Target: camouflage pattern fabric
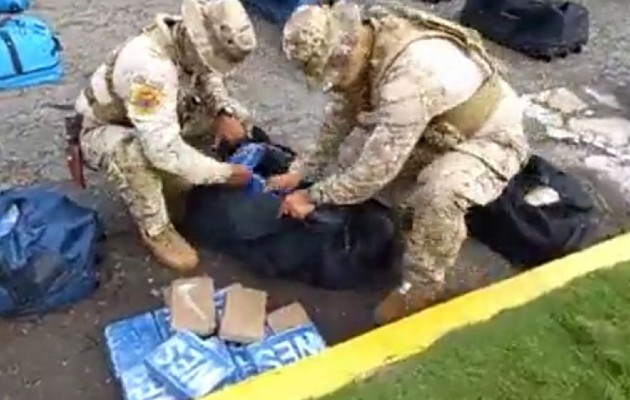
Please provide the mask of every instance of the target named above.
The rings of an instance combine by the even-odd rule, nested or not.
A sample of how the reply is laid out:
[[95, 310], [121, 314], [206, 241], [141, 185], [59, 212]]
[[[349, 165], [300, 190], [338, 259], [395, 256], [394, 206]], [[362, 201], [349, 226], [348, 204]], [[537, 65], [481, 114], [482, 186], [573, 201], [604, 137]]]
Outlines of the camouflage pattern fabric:
[[[76, 110], [85, 117], [81, 143], [87, 164], [104, 172], [120, 193], [138, 225], [151, 237], [163, 232], [170, 224], [163, 193], [164, 177], [169, 177], [186, 185], [224, 183], [231, 174], [231, 166], [208, 157], [188, 143], [187, 139], [196, 136], [211, 136], [210, 123], [221, 109], [228, 108], [246, 127], [250, 126], [249, 116], [245, 108], [229, 95], [224, 83], [224, 76], [215, 70], [207, 68], [208, 60], [202, 62], [201, 58], [210, 54], [194, 48], [195, 38], [182, 29], [186, 22], [180, 16], [157, 15], [154, 24], [113, 52], [107, 61], [97, 69], [76, 102]], [[234, 0], [216, 0], [206, 7], [228, 17], [236, 15], [236, 28], [245, 24], [240, 4], [233, 10]], [[233, 47], [243, 43], [240, 54], [245, 55], [256, 45], [248, 38], [251, 31], [245, 30], [245, 37], [230, 43], [232, 56], [228, 61], [232, 67], [243, 59], [234, 56], [238, 51]], [[235, 33], [229, 18], [221, 21], [222, 26], [229, 26], [228, 32]], [[202, 6], [194, 5], [197, 12], [211, 20]], [[224, 49], [211, 54], [216, 57], [229, 54]], [[212, 45], [219, 46], [214, 30]], [[226, 35], [223, 39], [233, 39], [234, 35]]]
[[[473, 96], [493, 72], [492, 67], [440, 32], [436, 35], [400, 37], [408, 41], [404, 46], [391, 38], [375, 38], [376, 43], [390, 43], [398, 52], [395, 57], [373, 56], [370, 63], [370, 74], [362, 84], [369, 90], [367, 107], [359, 97], [337, 93], [330, 101], [318, 146], [314, 152], [300, 157], [291, 169], [315, 176], [327, 165], [335, 162], [339, 154], [339, 146], [348, 136], [364, 138], [354, 160], [345, 162], [340, 170], [321, 179], [308, 190], [311, 200], [317, 203], [353, 204], [375, 197], [395, 206], [405, 205], [413, 209], [413, 226], [407, 240], [407, 254], [406, 281], [431, 291], [440, 291], [443, 285], [446, 269], [454, 264], [466, 235], [464, 216], [470, 206], [486, 204], [498, 197], [511, 177], [517, 173], [530, 152], [522, 125], [523, 108], [520, 99], [507, 82], [498, 76], [496, 84], [500, 92], [496, 105], [475, 131], [454, 140], [436, 141], [431, 139], [442, 135], [430, 124], [433, 119], [465, 102]], [[300, 40], [305, 34], [290, 36], [291, 32], [308, 30], [308, 20], [302, 27], [288, 26], [285, 30], [285, 41], [293, 38], [291, 45], [285, 43], [285, 48], [307, 59], [308, 42], [300, 43], [305, 47], [298, 51]], [[388, 60], [387, 68], [382, 68], [382, 60]], [[387, 31], [379, 30], [376, 35], [387, 35]], [[319, 54], [327, 53], [317, 44]], [[314, 32], [322, 27], [313, 27]]]

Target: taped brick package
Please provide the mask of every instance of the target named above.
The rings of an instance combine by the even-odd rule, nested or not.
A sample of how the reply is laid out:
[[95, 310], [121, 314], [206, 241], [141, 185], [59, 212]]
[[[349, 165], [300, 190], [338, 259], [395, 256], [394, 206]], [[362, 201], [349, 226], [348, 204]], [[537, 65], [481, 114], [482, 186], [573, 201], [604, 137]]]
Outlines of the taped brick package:
[[269, 314], [266, 321], [274, 333], [280, 333], [293, 328], [310, 324], [311, 322], [305, 310], [300, 303], [296, 302], [276, 310]]
[[[265, 292], [244, 287], [237, 283], [215, 292], [212, 279], [208, 277], [177, 279], [170, 287], [164, 290], [164, 300], [168, 307], [147, 312], [111, 324], [104, 330], [114, 375], [121, 385], [124, 400], [181, 400], [199, 398], [226, 386], [236, 384], [271, 369], [279, 368], [322, 351], [327, 346], [302, 306], [296, 302], [266, 314], [267, 296]], [[203, 315], [195, 307], [203, 311]]]
[[219, 333], [220, 338], [231, 342], [242, 343], [252, 343], [263, 339], [265, 335], [265, 326], [267, 293], [260, 291], [243, 287], [230, 290], [227, 294], [224, 314], [220, 324]]
[[180, 279], [174, 282], [170, 291], [170, 306], [172, 327], [177, 331], [186, 331], [193, 332], [202, 336], [207, 336], [213, 333], [216, 327], [216, 319], [214, 298], [214, 283], [212, 279], [208, 277], [196, 277], [198, 278]]

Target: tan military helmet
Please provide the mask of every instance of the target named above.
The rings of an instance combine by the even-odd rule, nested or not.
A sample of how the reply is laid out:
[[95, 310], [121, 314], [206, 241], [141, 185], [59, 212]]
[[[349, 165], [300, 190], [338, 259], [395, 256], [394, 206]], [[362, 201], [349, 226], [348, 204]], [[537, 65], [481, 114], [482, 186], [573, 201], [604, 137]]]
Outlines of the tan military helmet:
[[327, 6], [309, 5], [302, 6], [295, 10], [285, 25], [283, 32], [283, 51], [288, 59], [298, 63], [304, 72], [308, 84], [312, 87], [319, 85], [325, 86], [333, 83], [337, 75], [343, 68], [348, 56], [357, 42], [359, 30], [362, 24], [361, 9], [357, 4], [346, 2], [339, 2], [331, 7]]
[[184, 25], [196, 50], [205, 66], [221, 73], [226, 73], [231, 70], [256, 48], [257, 42], [252, 23], [240, 0], [183, 0], [181, 13]]

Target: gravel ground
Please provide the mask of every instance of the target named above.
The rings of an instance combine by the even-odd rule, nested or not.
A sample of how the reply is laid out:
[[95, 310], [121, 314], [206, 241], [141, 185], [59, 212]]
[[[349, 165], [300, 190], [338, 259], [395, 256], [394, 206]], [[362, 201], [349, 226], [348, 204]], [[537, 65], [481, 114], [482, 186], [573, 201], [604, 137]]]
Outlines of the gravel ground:
[[[95, 295], [69, 311], [49, 315], [42, 320], [0, 321], [0, 400], [32, 400], [52, 398], [106, 400], [120, 398], [107, 372], [101, 340], [102, 327], [110, 320], [158, 305], [157, 290], [175, 277], [153, 263], [138, 243], [119, 201], [97, 176], [89, 175], [89, 191], [76, 194], [79, 199], [98, 208], [107, 222], [110, 235], [103, 286]], [[57, 0], [37, 2], [31, 12], [46, 18], [60, 33], [67, 63], [67, 75], [62, 84], [0, 94], [0, 117], [2, 121], [0, 152], [0, 184], [16, 184], [39, 180], [67, 186], [67, 176], [62, 153], [63, 113], [51, 106], [72, 103], [91, 72], [111, 48], [152, 20], [154, 13], [176, 11], [178, 2], [162, 0], [130, 1]], [[583, 0], [592, 9], [592, 41], [583, 54], [550, 63], [535, 62], [493, 45], [490, 49], [510, 66], [508, 75], [522, 93], [535, 93], [547, 88], [564, 87], [578, 92], [586, 85], [593, 85], [603, 92], [615, 95], [623, 108], [616, 113], [629, 118], [630, 42], [626, 39], [630, 30], [625, 23], [626, 0]], [[260, 48], [230, 83], [235, 93], [254, 110], [258, 121], [277, 139], [304, 151], [312, 145], [324, 102], [323, 96], [307, 92], [297, 71], [284, 62], [279, 52], [279, 29], [257, 19], [256, 27], [260, 37]], [[370, 328], [371, 309], [378, 300], [379, 293], [332, 293], [281, 282], [261, 282], [244, 273], [236, 266], [216, 256], [206, 255], [203, 268], [221, 285], [237, 281], [268, 290], [274, 302], [280, 304], [296, 299], [302, 300], [330, 343], [339, 342]], [[622, 229], [630, 219], [625, 211], [628, 200], [621, 195], [616, 182], [603, 180], [598, 172], [583, 167], [582, 157], [597, 151], [589, 147], [549, 140], [536, 123], [529, 123], [531, 138], [538, 150], [581, 176], [600, 196], [603, 211], [601, 237]], [[510, 273], [503, 261], [472, 241], [466, 245], [452, 280], [453, 285], [463, 290], [474, 285], [491, 281]], [[461, 0], [437, 6], [422, 6], [452, 17], [461, 7]], [[591, 106], [599, 113], [598, 104]]]

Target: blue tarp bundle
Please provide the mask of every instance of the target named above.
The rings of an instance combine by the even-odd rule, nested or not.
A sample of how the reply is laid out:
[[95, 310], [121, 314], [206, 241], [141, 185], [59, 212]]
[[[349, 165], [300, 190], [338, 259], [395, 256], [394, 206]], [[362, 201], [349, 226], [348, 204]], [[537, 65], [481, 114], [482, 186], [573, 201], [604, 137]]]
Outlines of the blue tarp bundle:
[[42, 187], [27, 187], [6, 190], [0, 193], [0, 315], [9, 317], [35, 313], [42, 314], [60, 307], [69, 305], [86, 297], [96, 288], [98, 281], [98, 253], [100, 241], [103, 237], [102, 226], [95, 211], [81, 206], [60, 192]]
[[[247, 345], [221, 341], [217, 337], [201, 338], [189, 332], [176, 332], [171, 329], [169, 309], [161, 308], [111, 323], [105, 330], [105, 338], [113, 375], [119, 380], [125, 400], [186, 400], [200, 397], [229, 385], [237, 383], [263, 372], [282, 367], [320, 352], [327, 346], [315, 326], [311, 323], [275, 334], [268, 326], [264, 340]], [[217, 317], [221, 316], [225, 299], [225, 290], [216, 292], [214, 298]]]

